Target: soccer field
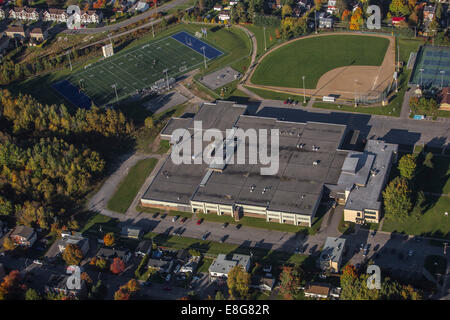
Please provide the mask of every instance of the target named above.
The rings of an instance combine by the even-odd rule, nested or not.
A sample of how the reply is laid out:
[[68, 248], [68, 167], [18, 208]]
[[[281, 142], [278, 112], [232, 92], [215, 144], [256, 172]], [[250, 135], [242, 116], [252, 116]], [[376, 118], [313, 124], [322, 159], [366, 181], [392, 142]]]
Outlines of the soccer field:
[[[121, 52], [111, 57], [90, 65], [85, 66], [84, 70], [75, 73], [67, 79], [72, 85], [78, 88], [98, 105], [110, 103], [116, 101], [115, 84], [117, 89], [117, 94], [120, 99], [136, 92], [141, 89], [150, 87], [157, 81], [166, 77], [163, 71], [167, 69], [168, 77], [175, 78], [202, 65], [205, 61], [201, 49], [206, 48], [205, 57], [207, 61], [214, 59], [223, 54], [222, 52], [185, 32], [179, 33]], [[64, 92], [60, 92], [64, 97], [69, 95]]]

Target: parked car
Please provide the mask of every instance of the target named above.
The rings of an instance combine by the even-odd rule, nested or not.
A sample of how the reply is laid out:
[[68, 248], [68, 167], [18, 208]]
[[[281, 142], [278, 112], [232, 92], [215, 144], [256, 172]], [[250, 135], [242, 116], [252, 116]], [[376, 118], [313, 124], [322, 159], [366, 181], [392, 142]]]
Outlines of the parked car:
[[184, 217], [179, 221], [182, 223], [186, 222], [187, 218], [185, 217]]
[[177, 215], [172, 218], [172, 222], [175, 222], [178, 218], [180, 216]]
[[238, 230], [240, 229], [242, 225], [241, 224], [237, 224], [235, 228]]
[[155, 218], [157, 218], [159, 214], [157, 211], [156, 213], [154, 213], [152, 217]]
[[174, 271], [174, 273], [178, 273], [181, 267], [182, 266], [178, 264], [175, 268]]
[[142, 285], [144, 286], [151, 287], [152, 283], [151, 282], [147, 280], [148, 281], [145, 281]]
[[196, 224], [199, 225], [203, 222], [203, 218], [199, 219], [198, 219]]
[[408, 256], [411, 257], [414, 255], [414, 250], [410, 249], [408, 252]]
[[301, 253], [300, 252], [300, 248], [298, 247], [297, 246], [294, 253], [297, 254]]
[[207, 231], [204, 235], [203, 233], [202, 240], [206, 240], [207, 236], [208, 238], [209, 233]]
[[43, 262], [39, 260], [34, 260], [33, 262], [34, 264], [43, 265]]
[[226, 242], [225, 241], [228, 237], [228, 235], [224, 235], [220, 240], [220, 243]]
[[165, 219], [167, 217], [167, 213], [166, 213], [162, 215], [161, 214], [161, 219]]
[[227, 227], [229, 223], [227, 222], [225, 222], [222, 226], [223, 229]]
[[369, 245], [366, 245], [363, 250], [363, 256], [367, 256], [369, 247], [367, 246]]
[[170, 281], [171, 277], [171, 274], [168, 274], [165, 279], [167, 282]]

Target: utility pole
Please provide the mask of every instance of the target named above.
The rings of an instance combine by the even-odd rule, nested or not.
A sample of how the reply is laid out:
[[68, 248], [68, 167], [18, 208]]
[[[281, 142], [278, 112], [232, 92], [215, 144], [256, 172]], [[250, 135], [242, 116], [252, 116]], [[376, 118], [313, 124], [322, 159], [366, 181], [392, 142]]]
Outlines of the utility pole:
[[204, 62], [205, 69], [207, 69], [206, 59], [205, 50], [205, 46], [203, 46], [202, 49], [203, 50]]
[[302, 103], [306, 104], [306, 98], [305, 83], [305, 76], [302, 76], [303, 84], [304, 98], [304, 102]]
[[110, 86], [113, 87], [115, 90], [115, 92], [117, 104], [119, 107], [119, 100], [117, 90], [117, 84], [115, 83], [112, 85]]
[[266, 32], [266, 28], [264, 25], [264, 38], [265, 50], [264, 48], [265, 52], [267, 50], [266, 41], [266, 35], [265, 30]]
[[397, 66], [398, 70], [396, 71], [400, 71], [400, 63], [399, 65], [400, 52], [399, 43], [397, 46], [397, 53], [398, 51], [397, 56]]
[[67, 51], [66, 53], [68, 57], [69, 61], [70, 69], [72, 72], [72, 66], [70, 56], [70, 51]]

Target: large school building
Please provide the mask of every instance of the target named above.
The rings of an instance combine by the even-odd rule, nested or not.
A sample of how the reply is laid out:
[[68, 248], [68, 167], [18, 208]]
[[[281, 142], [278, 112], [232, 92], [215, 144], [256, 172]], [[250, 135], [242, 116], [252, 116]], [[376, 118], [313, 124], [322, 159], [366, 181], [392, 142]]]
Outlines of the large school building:
[[[243, 215], [265, 219], [267, 221], [298, 225], [311, 226], [321, 201], [328, 201], [330, 197], [345, 206], [344, 215], [346, 220], [361, 223], [379, 221], [381, 208], [380, 195], [388, 177], [392, 162], [396, 160], [397, 145], [389, 144], [379, 140], [368, 140], [365, 151], [359, 152], [341, 149], [347, 130], [345, 125], [311, 122], [301, 123], [248, 115], [246, 106], [235, 104], [231, 102], [219, 101], [215, 103], [204, 103], [193, 118], [172, 118], [161, 132], [161, 138], [170, 140], [174, 131], [180, 128], [188, 129], [189, 136], [194, 137], [194, 121], [201, 121], [203, 131], [213, 127], [223, 132], [224, 140], [217, 148], [222, 148], [231, 141], [237, 143], [244, 140], [247, 159], [251, 157], [248, 153], [252, 141], [248, 139], [240, 140], [233, 136], [233, 131], [227, 133], [226, 129], [267, 129], [269, 134], [271, 129], [279, 129], [279, 162], [278, 172], [273, 175], [262, 175], [260, 169], [269, 166], [258, 163], [233, 164], [227, 161], [224, 166], [216, 163], [186, 164], [175, 164], [169, 156], [164, 163], [141, 199], [142, 206], [181, 211], [202, 212], [207, 214], [230, 215], [237, 219]], [[202, 146], [206, 147], [210, 143], [202, 141]], [[198, 156], [192, 151], [192, 159]]]

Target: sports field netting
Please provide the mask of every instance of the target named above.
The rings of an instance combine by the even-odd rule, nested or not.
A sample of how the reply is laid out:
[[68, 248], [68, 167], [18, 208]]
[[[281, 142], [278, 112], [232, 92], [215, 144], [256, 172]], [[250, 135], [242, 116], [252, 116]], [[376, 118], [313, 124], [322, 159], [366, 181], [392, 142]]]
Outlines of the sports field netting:
[[[199, 54], [197, 50], [174, 39], [174, 35], [126, 50], [108, 58], [87, 66], [82, 70], [73, 74], [66, 79], [73, 86], [81, 89], [81, 94], [85, 94], [98, 105], [102, 105], [116, 101], [116, 97], [115, 86], [119, 99], [135, 93], [142, 89], [151, 87], [156, 81], [167, 78], [163, 71], [167, 68], [168, 78], [175, 78], [204, 64], [203, 52]], [[77, 101], [73, 96], [73, 90], [63, 90], [57, 90], [72, 103]], [[209, 56], [205, 54], [208, 60], [219, 56], [211, 54]], [[223, 53], [208, 45], [210, 54], [214, 50]], [[181, 31], [180, 34], [189, 34]]]
[[424, 46], [420, 48], [417, 56], [415, 65], [410, 82], [411, 84], [435, 87], [446, 86], [450, 85], [450, 47], [436, 47]]

